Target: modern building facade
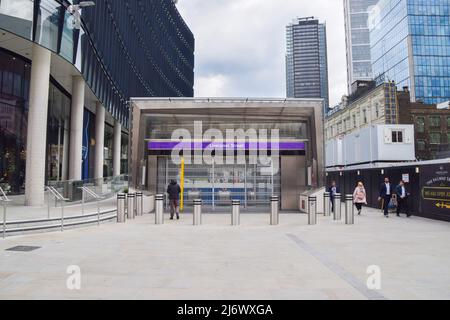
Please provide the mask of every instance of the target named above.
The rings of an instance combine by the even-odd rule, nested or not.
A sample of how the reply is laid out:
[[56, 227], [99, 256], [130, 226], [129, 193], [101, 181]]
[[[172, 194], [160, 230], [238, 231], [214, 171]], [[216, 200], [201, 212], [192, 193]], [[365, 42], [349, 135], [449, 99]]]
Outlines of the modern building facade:
[[67, 10], [73, 1], [59, 0], [6, 0], [0, 2], [0, 158], [0, 185], [13, 194], [25, 193], [26, 204], [34, 206], [42, 205], [44, 201], [44, 187], [53, 181], [99, 179], [127, 172], [129, 115], [128, 99], [133, 96], [193, 96], [194, 38], [171, 0], [157, 1], [116, 1], [96, 0], [95, 6], [81, 9], [81, 28], [74, 27], [74, 16]]
[[322, 111], [322, 99], [316, 99], [189, 99], [185, 98], [165, 99], [133, 98], [131, 102], [133, 111], [131, 133], [131, 160], [132, 186], [146, 190], [154, 194], [165, 194], [168, 182], [173, 179], [184, 185], [183, 199], [186, 206], [192, 206], [193, 199], [202, 199], [204, 205], [218, 211], [222, 208], [228, 210], [232, 199], [240, 200], [243, 207], [248, 208], [269, 207], [271, 195], [279, 196], [281, 209], [298, 210], [298, 198], [300, 193], [312, 187], [324, 186], [324, 173]]
[[369, 18], [372, 67], [374, 77], [395, 81], [400, 89], [406, 86], [410, 88], [412, 101], [422, 101], [427, 104], [434, 104], [450, 100], [450, 67], [448, 62], [450, 58], [450, 2], [445, 0], [380, 0], [372, 10]]
[[288, 25], [286, 29], [287, 46], [286, 51], [286, 74], [287, 98], [320, 98], [324, 99], [324, 111], [328, 110], [329, 104], [328, 65], [327, 56], [326, 25], [313, 17], [306, 18], [298, 18]]
[[343, 0], [344, 6], [345, 29], [346, 39], [347, 74], [348, 92], [351, 93], [351, 85], [358, 80], [372, 80], [372, 64], [370, 51], [370, 47], [369, 16], [369, 12], [373, 6], [377, 4], [378, 0]]

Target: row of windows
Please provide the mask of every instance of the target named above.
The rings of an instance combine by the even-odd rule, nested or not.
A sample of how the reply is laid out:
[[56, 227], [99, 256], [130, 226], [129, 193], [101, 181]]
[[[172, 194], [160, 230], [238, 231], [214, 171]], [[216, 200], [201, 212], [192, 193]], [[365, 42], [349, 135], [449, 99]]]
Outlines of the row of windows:
[[417, 132], [422, 133], [426, 132], [425, 131], [427, 120], [429, 128], [436, 128], [440, 129], [445, 122], [443, 121], [446, 121], [446, 125], [449, 130], [450, 128], [450, 116], [444, 117], [438, 115], [436, 116], [427, 116], [429, 117], [422, 116], [418, 116], [415, 118], [416, 128]]

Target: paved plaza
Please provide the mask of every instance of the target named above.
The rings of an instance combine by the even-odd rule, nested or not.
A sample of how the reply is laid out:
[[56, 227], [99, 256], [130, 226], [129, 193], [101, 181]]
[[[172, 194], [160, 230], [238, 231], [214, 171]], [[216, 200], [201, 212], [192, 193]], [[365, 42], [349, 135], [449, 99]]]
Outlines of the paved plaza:
[[[414, 217], [410, 219], [393, 217], [385, 219], [378, 210], [367, 209], [362, 217], [356, 217], [356, 225], [349, 226], [322, 216], [318, 217], [318, 226], [307, 226], [307, 215], [285, 214], [280, 217], [281, 225], [272, 227], [268, 225], [269, 215], [247, 214], [241, 216], [241, 227], [230, 227], [230, 214], [204, 215], [204, 226], [192, 227], [192, 215], [183, 215], [180, 221], [167, 221], [163, 226], [154, 226], [154, 215], [147, 215], [125, 224], [108, 223], [104, 225], [65, 231], [13, 237], [0, 241], [0, 299], [259, 299], [450, 299], [450, 224]], [[79, 266], [81, 273], [81, 290], [69, 290], [66, 283], [69, 276], [66, 269], [71, 265]], [[369, 276], [367, 270], [369, 266], [379, 266], [381, 273], [381, 290], [369, 290], [366, 284]], [[41, 248], [29, 252], [5, 250], [17, 246], [36, 246]]]

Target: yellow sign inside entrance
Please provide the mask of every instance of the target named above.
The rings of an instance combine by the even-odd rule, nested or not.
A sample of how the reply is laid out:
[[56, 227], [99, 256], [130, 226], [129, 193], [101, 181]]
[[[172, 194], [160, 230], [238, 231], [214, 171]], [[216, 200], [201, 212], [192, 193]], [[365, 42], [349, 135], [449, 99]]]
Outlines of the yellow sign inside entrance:
[[185, 162], [184, 158], [181, 159], [180, 178], [180, 186], [181, 190], [180, 205], [180, 211], [183, 211], [184, 207], [184, 182], [185, 166]]

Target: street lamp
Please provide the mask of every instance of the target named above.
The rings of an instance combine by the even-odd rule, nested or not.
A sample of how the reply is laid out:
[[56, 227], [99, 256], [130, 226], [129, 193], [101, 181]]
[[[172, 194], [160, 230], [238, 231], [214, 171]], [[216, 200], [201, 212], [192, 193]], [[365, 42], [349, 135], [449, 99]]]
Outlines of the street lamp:
[[73, 16], [72, 27], [76, 29], [80, 29], [81, 27], [81, 14], [80, 9], [88, 7], [95, 6], [95, 3], [92, 1], [83, 1], [76, 5], [72, 5], [68, 6], [67, 11]]

